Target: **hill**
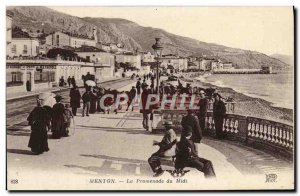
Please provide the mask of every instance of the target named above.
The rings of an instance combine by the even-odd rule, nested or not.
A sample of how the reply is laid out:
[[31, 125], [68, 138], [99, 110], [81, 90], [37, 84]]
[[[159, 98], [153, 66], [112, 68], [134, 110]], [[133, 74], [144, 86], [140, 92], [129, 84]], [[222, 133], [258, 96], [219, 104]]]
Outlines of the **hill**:
[[164, 54], [174, 53], [183, 56], [188, 56], [192, 55], [197, 56], [201, 56], [205, 55], [211, 57], [216, 57], [224, 61], [230, 61], [238, 68], [258, 68], [262, 65], [271, 65], [275, 69], [281, 69], [287, 67], [289, 65], [277, 59], [258, 52], [228, 47], [216, 44], [202, 42], [198, 40], [180, 36], [167, 32], [161, 29], [141, 26], [133, 22], [124, 19], [108, 18], [89, 18], [91, 17], [81, 18], [58, 12], [46, 7], [33, 7], [28, 6], [24, 7], [8, 7], [6, 8], [14, 13], [13, 22], [13, 26], [18, 26], [33, 31], [45, 29], [43, 30], [47, 33], [54, 31], [63, 30], [91, 36], [93, 27], [97, 28], [97, 37], [100, 42], [116, 42], [123, 43], [127, 49], [146, 51], [152, 51], [151, 45], [155, 42], [154, 37], [161, 37], [164, 44]]

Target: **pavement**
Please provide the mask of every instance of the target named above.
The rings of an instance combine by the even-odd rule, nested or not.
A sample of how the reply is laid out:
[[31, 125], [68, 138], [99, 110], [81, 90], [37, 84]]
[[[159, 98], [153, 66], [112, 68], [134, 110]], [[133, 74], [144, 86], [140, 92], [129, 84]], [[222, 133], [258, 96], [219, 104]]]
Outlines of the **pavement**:
[[[8, 189], [23, 190], [118, 190], [167, 190], [188, 189], [198, 190], [261, 189], [292, 188], [294, 184], [292, 163], [279, 159], [260, 151], [229, 141], [222, 141], [211, 138], [204, 138], [199, 146], [199, 156], [211, 160], [213, 164], [217, 178], [216, 180], [206, 180], [202, 173], [192, 168], [183, 178], [174, 178], [167, 172], [157, 178], [152, 177], [153, 174], [146, 160], [159, 148], [152, 145], [154, 139], [160, 141], [163, 135], [159, 134], [151, 134], [142, 128], [142, 116], [138, 111], [128, 112], [124, 109], [117, 114], [104, 114], [100, 113], [92, 114], [88, 117], [75, 116], [75, 125], [71, 129], [71, 136], [57, 140], [53, 139], [48, 140], [50, 151], [40, 155], [32, 155], [29, 148], [27, 147], [31, 129], [26, 124], [13, 131], [7, 131], [7, 183]], [[276, 183], [266, 183], [267, 174], [277, 174], [277, 179]], [[119, 89], [120, 90], [130, 90], [132, 83]], [[172, 166], [163, 165], [163, 169], [172, 169]], [[12, 181], [17, 179], [18, 183]]]

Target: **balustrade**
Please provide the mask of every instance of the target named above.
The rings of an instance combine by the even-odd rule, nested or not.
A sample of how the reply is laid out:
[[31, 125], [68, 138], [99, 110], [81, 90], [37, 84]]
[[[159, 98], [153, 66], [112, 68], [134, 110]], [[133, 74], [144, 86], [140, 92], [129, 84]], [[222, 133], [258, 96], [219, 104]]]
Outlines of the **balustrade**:
[[[223, 123], [223, 131], [225, 134], [241, 141], [248, 142], [251, 140], [251, 142], [258, 142], [263, 144], [268, 145], [275, 149], [283, 150], [291, 155], [293, 154], [294, 141], [294, 137], [293, 126], [285, 124], [264, 119], [257, 118], [253, 117], [249, 117], [233, 114], [226, 114]], [[172, 121], [175, 126], [174, 127], [175, 130], [181, 130], [181, 123], [182, 117], [186, 114], [186, 110], [163, 110], [159, 111], [155, 111], [156, 116], [162, 116], [160, 126], [155, 127], [161, 129], [165, 128], [161, 125], [166, 121]], [[210, 134], [214, 134], [215, 128], [212, 112], [208, 111], [205, 121], [206, 123], [206, 129]]]

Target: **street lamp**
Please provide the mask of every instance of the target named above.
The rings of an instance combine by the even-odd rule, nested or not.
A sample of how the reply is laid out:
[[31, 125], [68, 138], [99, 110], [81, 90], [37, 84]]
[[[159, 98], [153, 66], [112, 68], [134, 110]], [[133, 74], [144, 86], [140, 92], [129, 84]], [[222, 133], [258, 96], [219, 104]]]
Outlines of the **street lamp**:
[[155, 56], [157, 63], [157, 71], [156, 69], [157, 73], [156, 71], [157, 79], [156, 77], [157, 81], [157, 83], [156, 90], [158, 95], [159, 93], [159, 58], [160, 58], [162, 54], [163, 48], [162, 44], [160, 43], [160, 39], [162, 38], [155, 38], [156, 42], [153, 46], [152, 44], [153, 51], [154, 49]]

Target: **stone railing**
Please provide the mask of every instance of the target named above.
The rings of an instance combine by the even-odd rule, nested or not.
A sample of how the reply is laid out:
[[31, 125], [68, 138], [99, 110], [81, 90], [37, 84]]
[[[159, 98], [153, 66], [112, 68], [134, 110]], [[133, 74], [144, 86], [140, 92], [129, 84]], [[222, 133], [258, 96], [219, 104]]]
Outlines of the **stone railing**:
[[[279, 154], [289, 159], [293, 159], [294, 137], [294, 131], [293, 126], [285, 124], [264, 119], [257, 118], [244, 116], [233, 114], [226, 114], [223, 124], [223, 131], [226, 136], [225, 139], [227, 139], [239, 142], [251, 147], [260, 149], [265, 151], [272, 152], [275, 154]], [[159, 132], [164, 129], [163, 123], [166, 121], [173, 121], [175, 131], [180, 133], [182, 128], [181, 123], [182, 117], [186, 114], [186, 110], [158, 110], [154, 112], [154, 116], [152, 129], [153, 133]], [[215, 136], [215, 129], [213, 117], [212, 112], [208, 112], [206, 119], [206, 128], [203, 135], [210, 136]]]

